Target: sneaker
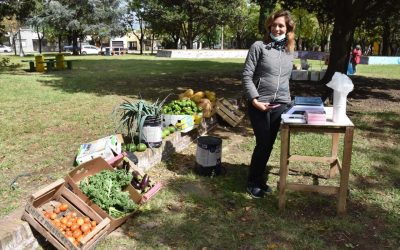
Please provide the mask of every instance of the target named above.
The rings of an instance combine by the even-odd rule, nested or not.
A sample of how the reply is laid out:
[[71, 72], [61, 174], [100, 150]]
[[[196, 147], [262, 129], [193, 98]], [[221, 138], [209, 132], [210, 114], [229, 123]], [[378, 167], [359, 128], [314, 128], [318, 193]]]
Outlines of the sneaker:
[[260, 187], [263, 192], [266, 193], [271, 193], [272, 191], [272, 190], [270, 186], [266, 184], [265, 184]]
[[261, 189], [257, 187], [247, 187], [247, 193], [253, 198], [257, 198], [255, 199], [262, 198], [264, 197], [264, 191]]

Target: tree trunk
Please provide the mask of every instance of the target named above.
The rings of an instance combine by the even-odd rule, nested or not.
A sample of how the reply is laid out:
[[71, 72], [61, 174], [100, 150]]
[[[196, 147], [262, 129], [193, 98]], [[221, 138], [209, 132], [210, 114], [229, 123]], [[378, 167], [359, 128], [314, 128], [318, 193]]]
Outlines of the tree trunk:
[[[72, 40], [73, 46], [73, 55], [79, 55], [78, 50], [78, 37], [74, 32]], [[80, 47], [79, 50], [80, 52]]]
[[[343, 0], [338, 0], [335, 9], [335, 20], [334, 27], [332, 32], [331, 41], [331, 46], [329, 58], [329, 62], [327, 70], [323, 78], [319, 83], [324, 85], [330, 81], [332, 77], [335, 72], [347, 73], [347, 68], [353, 40], [353, 36], [355, 29], [356, 25], [357, 13], [358, 10], [352, 5], [351, 1]], [[325, 99], [329, 94], [325, 95]]]
[[41, 37], [39, 33], [39, 27], [36, 27], [36, 29], [38, 40], [39, 52], [41, 55], [42, 51], [42, 47], [41, 44], [42, 46], [42, 41]]
[[18, 32], [12, 35], [12, 44], [14, 52], [14, 55], [17, 56], [17, 48], [16, 41], [18, 34]]
[[275, 0], [259, 0], [257, 1], [260, 7], [259, 18], [258, 29], [260, 34], [264, 34], [266, 33], [265, 24], [266, 19], [268, 15], [270, 15], [274, 8], [277, 1]]
[[237, 32], [236, 35], [236, 49], [242, 49], [241, 42], [241, 37], [239, 32]]
[[143, 55], [143, 45], [144, 35], [143, 24], [143, 20], [141, 17], [139, 20], [140, 27], [140, 31], [141, 33], [139, 41], [140, 43], [140, 55]]
[[62, 36], [60, 35], [58, 35], [58, 45], [59, 53], [63, 52], [62, 51], [62, 47], [61, 44], [62, 40]]
[[383, 31], [382, 38], [383, 38], [382, 45], [382, 54], [383, 56], [387, 56], [391, 55], [389, 53], [390, 29], [390, 24], [388, 23], [384, 23], [383, 27]]
[[152, 33], [151, 38], [151, 55], [153, 55], [154, 40], [154, 33]]
[[193, 21], [192, 17], [189, 17], [188, 24], [188, 29], [186, 41], [186, 45], [187, 49], [193, 49]]
[[144, 35], [142, 33], [139, 40], [140, 44], [140, 55], [143, 55], [144, 39]]
[[172, 38], [174, 42], [175, 49], [178, 49], [179, 43], [179, 41], [180, 37], [174, 37]]
[[21, 30], [20, 28], [18, 33], [19, 39], [19, 49], [20, 49], [19, 51], [20, 57], [23, 57], [24, 55], [23, 47], [22, 46], [21, 34]]
[[325, 47], [327, 43], [327, 39], [323, 38], [325, 39], [321, 39], [320, 44], [320, 46], [321, 52], [325, 52]]

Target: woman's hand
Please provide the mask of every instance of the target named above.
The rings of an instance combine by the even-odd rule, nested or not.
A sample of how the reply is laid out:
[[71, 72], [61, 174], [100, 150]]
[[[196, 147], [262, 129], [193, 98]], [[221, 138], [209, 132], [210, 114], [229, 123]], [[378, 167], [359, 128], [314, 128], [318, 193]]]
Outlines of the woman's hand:
[[259, 102], [256, 98], [252, 100], [252, 105], [256, 108], [261, 111], [267, 111], [271, 108], [267, 105], [269, 105], [269, 103]]

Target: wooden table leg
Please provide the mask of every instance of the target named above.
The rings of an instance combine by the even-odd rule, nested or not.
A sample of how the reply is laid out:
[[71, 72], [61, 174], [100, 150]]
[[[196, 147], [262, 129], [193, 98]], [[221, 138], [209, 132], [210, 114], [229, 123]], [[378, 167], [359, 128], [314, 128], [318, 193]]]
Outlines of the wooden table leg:
[[289, 130], [289, 126], [287, 125], [282, 125], [281, 130], [281, 149], [280, 164], [280, 168], [279, 189], [279, 209], [283, 209], [285, 208], [285, 204], [286, 180], [288, 173], [288, 163], [289, 151], [290, 143], [289, 138], [290, 140]]
[[[331, 156], [332, 158], [337, 159], [338, 152], [339, 138], [340, 134], [338, 133], [333, 133], [332, 135], [332, 139]], [[333, 162], [335, 163], [331, 163], [329, 174], [329, 178], [332, 178], [337, 174], [338, 170], [338, 166], [337, 162]]]
[[337, 210], [338, 214], [344, 214], [346, 211], [346, 204], [348, 185], [350, 168], [351, 162], [352, 150], [353, 136], [354, 128], [352, 127], [346, 127], [346, 130], [344, 138], [343, 158], [342, 163], [342, 169], [340, 177], [340, 184], [338, 198], [338, 203]]

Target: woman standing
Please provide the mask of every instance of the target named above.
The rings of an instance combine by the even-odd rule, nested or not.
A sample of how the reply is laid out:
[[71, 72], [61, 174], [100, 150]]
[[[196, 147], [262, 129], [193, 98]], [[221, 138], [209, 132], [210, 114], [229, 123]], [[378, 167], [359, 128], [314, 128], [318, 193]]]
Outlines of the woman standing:
[[274, 13], [266, 20], [266, 27], [267, 33], [264, 41], [257, 41], [250, 48], [246, 59], [242, 77], [242, 82], [245, 94], [248, 101], [248, 113], [256, 140], [256, 145], [252, 155], [247, 184], [247, 192], [254, 198], [262, 198], [265, 193], [271, 192], [270, 188], [266, 183], [268, 176], [266, 168], [280, 125], [281, 119], [281, 114], [285, 111], [287, 106], [291, 101], [289, 86], [289, 80], [293, 65], [294, 37], [295, 25], [293, 19], [288, 11], [281, 10]]
[[361, 63], [360, 62], [361, 56], [362, 54], [361, 47], [360, 45], [356, 45], [356, 46], [352, 52], [352, 58], [351, 63], [352, 61], [353, 74], [356, 74], [357, 67], [357, 64]]

